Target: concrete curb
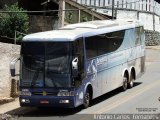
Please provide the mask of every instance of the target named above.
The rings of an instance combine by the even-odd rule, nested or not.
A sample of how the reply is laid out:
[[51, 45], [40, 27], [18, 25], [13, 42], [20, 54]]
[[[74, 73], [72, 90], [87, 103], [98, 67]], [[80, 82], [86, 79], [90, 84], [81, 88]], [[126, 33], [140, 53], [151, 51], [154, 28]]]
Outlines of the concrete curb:
[[160, 50], [160, 45], [158, 46], [146, 46], [146, 49], [159, 50]]
[[14, 101], [15, 101], [15, 98], [0, 98], [0, 105]]

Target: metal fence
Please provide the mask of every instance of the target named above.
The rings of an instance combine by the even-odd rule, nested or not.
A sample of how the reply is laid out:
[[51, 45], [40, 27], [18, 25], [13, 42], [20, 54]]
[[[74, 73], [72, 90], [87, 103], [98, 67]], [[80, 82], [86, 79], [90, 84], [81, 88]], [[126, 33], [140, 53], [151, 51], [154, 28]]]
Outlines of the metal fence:
[[[117, 8], [130, 9], [134, 10], [143, 11], [153, 12], [157, 14], [158, 15], [160, 15], [160, 11], [159, 13], [160, 8], [160, 4], [157, 2], [153, 0], [114, 0], [114, 7]], [[91, 7], [107, 8], [111, 8], [112, 6], [112, 4], [113, 0], [72, 0], [80, 4], [85, 5], [90, 7], [93, 6]]]

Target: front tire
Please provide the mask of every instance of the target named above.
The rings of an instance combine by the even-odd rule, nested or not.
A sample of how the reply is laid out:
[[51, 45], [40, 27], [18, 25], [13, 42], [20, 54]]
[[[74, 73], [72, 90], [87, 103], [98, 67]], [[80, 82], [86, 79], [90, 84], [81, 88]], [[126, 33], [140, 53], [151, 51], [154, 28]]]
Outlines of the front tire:
[[84, 99], [83, 108], [88, 108], [90, 104], [90, 95], [89, 90], [86, 90], [85, 94], [84, 95]]

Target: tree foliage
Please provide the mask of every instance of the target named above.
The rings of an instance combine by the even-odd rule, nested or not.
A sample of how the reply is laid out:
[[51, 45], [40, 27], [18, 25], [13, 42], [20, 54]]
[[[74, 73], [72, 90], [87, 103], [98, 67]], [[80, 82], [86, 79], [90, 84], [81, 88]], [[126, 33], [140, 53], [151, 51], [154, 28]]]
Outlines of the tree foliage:
[[[28, 31], [29, 25], [29, 21], [28, 23], [29, 18], [27, 14], [28, 13], [23, 13], [20, 11], [25, 11], [17, 5], [19, 4], [17, 3], [15, 4], [14, 4], [10, 6], [8, 6], [6, 5], [3, 10], [8, 12], [4, 14], [3, 14], [1, 19], [0, 20], [0, 36], [6, 36], [12, 38], [14, 38], [15, 34], [15, 31], [20, 31], [18, 32], [25, 33], [25, 35]], [[17, 36], [18, 39], [21, 39], [22, 37], [21, 33], [20, 35], [19, 33]]]

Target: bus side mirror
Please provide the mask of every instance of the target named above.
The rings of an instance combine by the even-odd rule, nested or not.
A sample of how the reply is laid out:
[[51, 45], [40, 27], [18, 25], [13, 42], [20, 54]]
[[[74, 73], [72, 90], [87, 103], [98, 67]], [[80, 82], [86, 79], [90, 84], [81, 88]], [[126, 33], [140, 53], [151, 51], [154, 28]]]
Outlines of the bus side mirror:
[[15, 66], [18, 60], [19, 62], [20, 58], [19, 57], [14, 59], [13, 59], [10, 64], [10, 72], [12, 77], [15, 77], [16, 75], [16, 70]]
[[75, 57], [72, 62], [72, 71], [73, 77], [77, 77], [78, 75], [78, 57]]

